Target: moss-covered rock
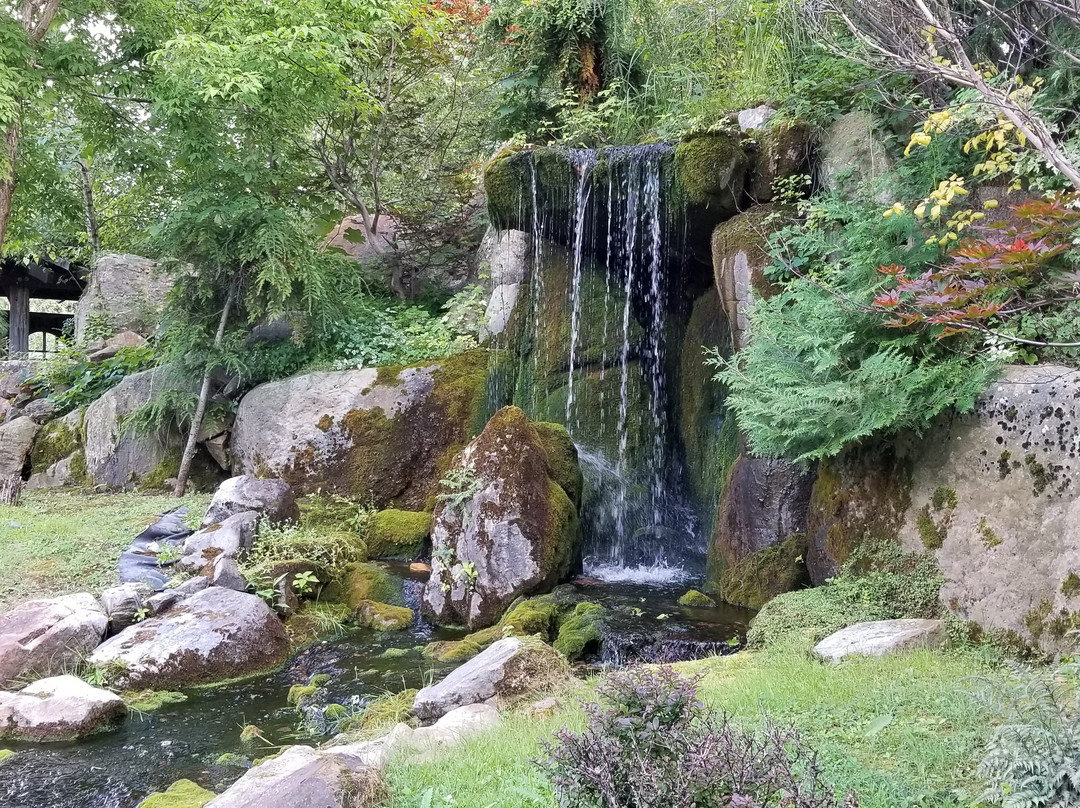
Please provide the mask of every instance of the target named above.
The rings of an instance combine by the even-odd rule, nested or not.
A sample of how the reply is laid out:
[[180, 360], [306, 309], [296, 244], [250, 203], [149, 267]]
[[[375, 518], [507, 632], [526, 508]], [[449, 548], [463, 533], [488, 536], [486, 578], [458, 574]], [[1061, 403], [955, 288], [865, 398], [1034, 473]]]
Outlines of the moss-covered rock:
[[720, 576], [718, 589], [719, 595], [725, 602], [753, 609], [759, 609], [779, 594], [796, 589], [809, 582], [804, 560], [807, 544], [805, 534], [796, 533], [779, 543], [745, 556], [723, 570]]
[[560, 424], [545, 422], [533, 423], [548, 458], [552, 478], [562, 487], [576, 508], [580, 508], [584, 484], [583, 478], [578, 459], [577, 449], [567, 429]]
[[725, 134], [703, 134], [688, 137], [676, 146], [675, 160], [678, 179], [687, 201], [690, 205], [707, 207], [729, 214], [734, 212], [744, 191], [749, 161], [736, 136]]
[[155, 712], [167, 706], [187, 701], [187, 696], [180, 692], [174, 691], [142, 690], [140, 691], [128, 691], [120, 694], [130, 710], [138, 712], [147, 713]]
[[13, 750], [0, 748], [0, 765], [14, 757], [16, 754]]
[[554, 648], [570, 659], [576, 659], [591, 651], [598, 650], [602, 640], [604, 627], [609, 610], [599, 604], [584, 602], [576, 605], [571, 613], [562, 620], [556, 637], [553, 644]]
[[80, 431], [77, 424], [73, 425], [70, 418], [60, 418], [45, 424], [36, 435], [30, 457], [33, 472], [44, 471], [59, 461], [67, 458], [82, 447]]
[[793, 175], [810, 173], [809, 161], [815, 142], [813, 126], [805, 122], [780, 121], [775, 125], [755, 133], [756, 151], [752, 158], [753, 165], [749, 189], [751, 198], [759, 204], [772, 201], [774, 197], [773, 184], [779, 179]]
[[203, 788], [191, 781], [182, 779], [175, 782], [164, 792], [152, 794], [138, 804], [138, 808], [202, 808], [216, 796], [214, 793]]
[[404, 606], [403, 582], [378, 565], [370, 563], [356, 563], [348, 566], [341, 578], [329, 587], [325, 594], [328, 599], [345, 603], [351, 611], [355, 611], [363, 601], [372, 601], [397, 606]]
[[691, 608], [711, 608], [716, 606], [715, 601], [711, 598], [698, 590], [690, 589], [679, 598], [678, 603], [681, 606]]
[[381, 631], [397, 631], [409, 628], [413, 624], [414, 615], [411, 609], [368, 600], [364, 600], [358, 605], [355, 614], [357, 625]]
[[405, 511], [396, 509], [388, 509], [376, 513], [370, 524], [367, 539], [367, 550], [370, 558], [403, 559], [408, 560], [420, 556], [431, 531], [431, 514], [426, 512]]

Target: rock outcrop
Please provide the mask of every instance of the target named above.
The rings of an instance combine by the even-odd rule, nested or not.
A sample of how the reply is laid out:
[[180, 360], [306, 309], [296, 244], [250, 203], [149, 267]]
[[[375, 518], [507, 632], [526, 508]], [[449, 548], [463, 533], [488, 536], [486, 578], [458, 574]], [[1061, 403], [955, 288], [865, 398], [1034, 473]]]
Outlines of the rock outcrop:
[[871, 113], [863, 111], [853, 111], [840, 116], [826, 129], [821, 138], [819, 149], [820, 162], [819, 173], [825, 188], [831, 191], [840, 191], [850, 196], [872, 194], [883, 204], [892, 204], [887, 190], [876, 187], [878, 182], [892, 167], [892, 161], [885, 149], [880, 133], [882, 129]]
[[83, 412], [80, 408], [44, 425], [36, 435], [30, 457], [32, 474], [26, 486], [31, 489], [46, 488], [87, 483], [82, 433]]
[[35, 421], [28, 417], [22, 416], [0, 426], [0, 479], [18, 475], [22, 475], [32, 449], [34, 441], [40, 427]]
[[[573, 497], [563, 486], [577, 480], [576, 453], [564, 429], [561, 435], [562, 451], [548, 450], [539, 431], [517, 407], [506, 407], [495, 414], [475, 440], [457, 457], [446, 478], [454, 484], [446, 487], [434, 515], [432, 573], [423, 593], [423, 609], [436, 620], [446, 623], [464, 622], [472, 629], [493, 625], [516, 597], [549, 590], [565, 578], [580, 553], [578, 516]], [[561, 439], [552, 431], [547, 440], [557, 443]]]
[[261, 598], [222, 587], [210, 587], [194, 594], [159, 617], [153, 617], [126, 629], [97, 648], [88, 662], [109, 671], [119, 686], [127, 688], [175, 689], [189, 685], [211, 683], [267, 670], [281, 663], [288, 655], [289, 643], [280, 620]]
[[27, 676], [43, 677], [54, 675], [73, 668], [100, 643], [106, 632], [108, 619], [96, 598], [90, 594], [82, 593], [25, 602], [0, 616], [0, 687], [6, 687]]
[[85, 290], [76, 307], [75, 321], [76, 339], [85, 339], [88, 325], [93, 317], [100, 317], [113, 332], [132, 331], [147, 337], [157, 328], [161, 309], [174, 282], [173, 276], [160, 270], [153, 260], [130, 254], [110, 254], [100, 258], [94, 266]]
[[236, 515], [245, 512], [253, 512], [274, 524], [299, 521], [300, 515], [294, 494], [288, 483], [280, 479], [263, 479], [250, 475], [241, 475], [229, 479], [222, 483], [215, 493], [201, 524], [203, 528], [222, 523]]
[[37, 680], [17, 693], [0, 692], [0, 739], [43, 742], [74, 740], [97, 732], [122, 719], [128, 712], [122, 699], [111, 692], [93, 687], [72, 674]]
[[464, 354], [421, 367], [310, 373], [259, 386], [242, 399], [231, 439], [235, 473], [280, 477], [290, 484], [298, 495], [316, 492], [337, 493], [374, 503], [378, 507], [392, 506], [416, 511], [430, 509], [442, 471], [473, 433], [485, 402], [486, 353]]

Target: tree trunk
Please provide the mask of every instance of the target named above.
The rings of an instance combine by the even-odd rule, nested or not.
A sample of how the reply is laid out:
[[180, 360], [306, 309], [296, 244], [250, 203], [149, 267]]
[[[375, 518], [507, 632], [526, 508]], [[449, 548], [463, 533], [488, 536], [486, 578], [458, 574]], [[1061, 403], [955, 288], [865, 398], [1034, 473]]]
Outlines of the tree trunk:
[[23, 481], [19, 473], [5, 478], [0, 478], [0, 505], [15, 506], [19, 505], [23, 485]]
[[[198, 438], [206, 412], [209, 397], [213, 367], [208, 364], [204, 372], [196, 409], [192, 421], [186, 445], [183, 453], [176, 483], [173, 492], [175, 497], [182, 497], [185, 492], [193, 460], [197, 450]], [[214, 341], [214, 350], [219, 349], [223, 339], [229, 315], [238, 290], [238, 283], [235, 278], [231, 283], [221, 315]]]
[[91, 243], [93, 252], [95, 256], [101, 252], [101, 242], [98, 222], [94, 200], [92, 179], [86, 159], [80, 158], [77, 161], [80, 169], [82, 190], [84, 202], [87, 230]]
[[15, 189], [17, 160], [20, 132], [20, 122], [16, 119], [9, 127], [5, 133], [3, 146], [4, 152], [3, 158], [7, 165], [7, 170], [4, 174], [4, 178], [0, 183], [0, 252], [2, 252], [6, 237], [6, 232], [12, 210], [13, 197]]

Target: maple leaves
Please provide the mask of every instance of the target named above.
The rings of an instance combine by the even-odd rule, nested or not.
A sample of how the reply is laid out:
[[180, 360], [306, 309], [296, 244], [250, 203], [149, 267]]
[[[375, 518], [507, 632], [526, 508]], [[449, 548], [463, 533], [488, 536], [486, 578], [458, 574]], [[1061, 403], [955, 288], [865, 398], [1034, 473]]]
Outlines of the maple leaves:
[[880, 292], [871, 304], [876, 311], [890, 313], [889, 326], [906, 327], [920, 325], [934, 327], [934, 336], [942, 338], [971, 330], [985, 330], [988, 321], [1042, 305], [1040, 301], [1027, 300], [1027, 294], [1051, 281], [1065, 269], [1059, 259], [1072, 247], [1072, 237], [1080, 225], [1080, 211], [1070, 206], [1076, 197], [1059, 195], [1051, 198], [1032, 200], [1012, 208], [1014, 222], [981, 228], [978, 237], [965, 238], [948, 251], [946, 263], [928, 269], [917, 276], [908, 274], [907, 268], [896, 264], [880, 267], [879, 272], [893, 279], [895, 285]]

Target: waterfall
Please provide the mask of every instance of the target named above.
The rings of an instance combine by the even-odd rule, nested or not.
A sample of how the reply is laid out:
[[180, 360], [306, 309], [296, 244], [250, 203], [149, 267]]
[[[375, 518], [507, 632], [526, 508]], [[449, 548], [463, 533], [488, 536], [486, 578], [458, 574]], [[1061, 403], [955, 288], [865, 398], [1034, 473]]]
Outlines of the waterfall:
[[672, 408], [672, 373], [668, 342], [673, 308], [681, 299], [683, 210], [668, 197], [673, 150], [669, 144], [607, 149], [599, 155], [592, 150], [521, 152], [529, 167], [524, 171], [519, 208], [533, 236], [528, 304], [516, 338], [518, 366], [513, 401], [538, 420], [558, 421], [566, 426], [578, 447], [586, 485], [582, 516], [586, 539], [585, 574], [597, 578], [669, 583], [691, 574], [703, 563], [706, 541], [687, 495]]

